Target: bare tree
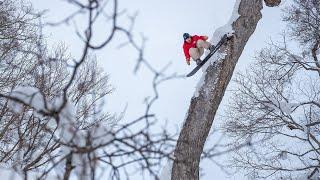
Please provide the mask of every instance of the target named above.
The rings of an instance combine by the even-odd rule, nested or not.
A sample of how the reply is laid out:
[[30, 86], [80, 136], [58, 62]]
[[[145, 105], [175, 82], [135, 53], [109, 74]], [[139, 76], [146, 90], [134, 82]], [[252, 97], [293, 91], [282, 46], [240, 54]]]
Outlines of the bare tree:
[[[228, 29], [234, 31], [234, 36], [220, 51], [220, 56], [216, 57], [216, 63], [210, 64], [207, 68], [202, 78], [198, 92], [191, 100], [189, 110], [178, 140], [174, 153], [175, 157], [172, 172], [172, 179], [176, 180], [179, 179], [199, 179], [199, 165], [201, 156], [203, 152], [203, 148], [206, 141], [213, 122], [214, 118], [227, 86], [232, 76], [235, 66], [248, 40], [254, 31], [258, 22], [261, 18], [261, 10], [263, 6], [263, 0], [240, 0], [236, 2], [234, 13], [240, 15], [234, 19], [231, 19]], [[223, 34], [228, 32], [215, 31], [214, 38], [222, 37]], [[277, 5], [281, 1], [266, 1], [268, 5]]]
[[[76, 16], [84, 14], [88, 20], [83, 32], [77, 28], [77, 34], [83, 41], [84, 47], [78, 60], [68, 54], [67, 50], [63, 45], [53, 48], [49, 51], [42, 33], [43, 24], [41, 20], [42, 13], [35, 13], [31, 5], [21, 1], [17, 2], [6, 0], [0, 3], [0, 15], [1, 19], [0, 30], [1, 45], [0, 76], [1, 81], [0, 88], [1, 127], [0, 138], [0, 160], [2, 168], [12, 168], [26, 179], [31, 178], [44, 179], [48, 176], [52, 176], [56, 170], [58, 179], [69, 179], [71, 175], [77, 175], [81, 179], [97, 179], [108, 172], [111, 179], [129, 178], [132, 171], [147, 172], [156, 178], [162, 159], [168, 158], [172, 150], [172, 138], [165, 129], [159, 132], [153, 132], [152, 129], [157, 119], [150, 109], [152, 105], [158, 97], [157, 85], [178, 75], [173, 74], [167, 77], [163, 73], [167, 67], [157, 71], [143, 59], [143, 46], [139, 46], [131, 37], [131, 28], [120, 27], [117, 23], [118, 14], [117, 1], [113, 1], [114, 8], [111, 17], [105, 11], [105, 7], [112, 5], [110, 1], [89, 1], [84, 4], [77, 1], [67, 1], [80, 9], [60, 22], [50, 24], [57, 25], [73, 20]], [[91, 51], [105, 47], [113, 38], [115, 33], [124, 33], [131, 45], [139, 51], [139, 63], [145, 63], [155, 75], [153, 83], [155, 95], [152, 99], [146, 101], [146, 113], [123, 123], [120, 122], [121, 116], [117, 117], [102, 110], [103, 100], [111, 91], [107, 76], [97, 67], [95, 55]], [[103, 42], [97, 45], [92, 42], [94, 24], [101, 16], [110, 21], [113, 25], [110, 33]]]
[[283, 20], [288, 23], [289, 31], [283, 35], [283, 42], [279, 43], [271, 43], [269, 47], [262, 50], [256, 58], [257, 60], [245, 74], [238, 75], [236, 79], [237, 84], [239, 85], [234, 94], [234, 99], [228, 112], [228, 122], [224, 128], [234, 140], [234, 144], [238, 144], [246, 141], [251, 141], [251, 146], [240, 150], [235, 153], [232, 163], [233, 167], [241, 169], [253, 179], [319, 179], [320, 157], [320, 77], [319, 53], [320, 45], [320, 2], [315, 0], [295, 0], [290, 6], [286, 8]]

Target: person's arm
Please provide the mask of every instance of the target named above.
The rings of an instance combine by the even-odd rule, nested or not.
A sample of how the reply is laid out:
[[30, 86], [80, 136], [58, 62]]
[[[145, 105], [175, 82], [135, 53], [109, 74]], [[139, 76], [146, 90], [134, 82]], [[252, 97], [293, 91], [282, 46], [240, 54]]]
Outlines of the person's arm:
[[194, 35], [193, 38], [197, 40], [199, 40], [200, 39], [205, 41], [208, 40], [208, 36], [202, 36]]
[[190, 58], [187, 58], [186, 61], [189, 66], [190, 64]]
[[183, 48], [186, 59], [187, 64], [190, 65], [190, 57], [189, 50], [184, 46]]
[[208, 40], [208, 36], [200, 36], [201, 39], [205, 41]]

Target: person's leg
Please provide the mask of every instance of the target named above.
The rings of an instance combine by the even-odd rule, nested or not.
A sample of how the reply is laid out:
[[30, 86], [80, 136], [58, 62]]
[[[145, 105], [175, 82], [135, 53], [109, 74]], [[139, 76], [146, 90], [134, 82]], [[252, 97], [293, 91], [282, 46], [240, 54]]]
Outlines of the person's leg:
[[209, 49], [211, 45], [209, 42], [202, 40], [198, 40], [197, 43], [197, 47], [199, 48], [201, 48], [204, 49], [202, 48]]
[[200, 50], [200, 48], [204, 49], [203, 48], [207, 49], [211, 51], [214, 50], [215, 46], [213, 45], [211, 45], [211, 43], [206, 41], [200, 40], [197, 41], [197, 46]]
[[195, 60], [200, 59], [201, 55], [199, 51], [199, 48], [190, 48], [189, 51], [189, 53], [193, 60]]
[[201, 57], [204, 53], [204, 48], [198, 48], [198, 49], [200, 56]]
[[203, 51], [203, 47], [201, 52], [200, 48], [190, 48], [189, 51], [189, 53], [192, 58], [196, 63], [198, 66], [201, 62], [200, 58], [203, 53], [204, 49]]

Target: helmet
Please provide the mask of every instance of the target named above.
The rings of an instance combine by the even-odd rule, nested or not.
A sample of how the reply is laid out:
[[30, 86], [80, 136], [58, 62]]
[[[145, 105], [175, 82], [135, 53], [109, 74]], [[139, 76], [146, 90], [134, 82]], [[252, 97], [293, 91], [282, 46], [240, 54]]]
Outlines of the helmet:
[[192, 36], [188, 33], [184, 33], [183, 36], [184, 40], [188, 39], [188, 38]]

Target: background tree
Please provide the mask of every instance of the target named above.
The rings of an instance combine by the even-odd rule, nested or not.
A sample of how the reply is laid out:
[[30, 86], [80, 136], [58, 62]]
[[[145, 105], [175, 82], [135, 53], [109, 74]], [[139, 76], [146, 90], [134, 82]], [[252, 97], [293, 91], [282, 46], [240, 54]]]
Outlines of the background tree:
[[253, 64], [246, 73], [238, 75], [236, 79], [238, 87], [235, 91], [233, 101], [230, 108], [226, 114], [229, 114], [228, 121], [225, 126], [225, 130], [233, 139], [235, 145], [250, 141], [252, 146], [236, 151], [232, 164], [233, 167], [240, 169], [249, 174], [252, 179], [319, 179], [319, 174], [320, 160], [319, 156], [320, 150], [320, 137], [319, 133], [320, 123], [320, 66], [319, 62], [320, 36], [320, 2], [315, 0], [294, 0], [290, 6], [285, 9], [283, 20], [288, 24], [289, 30], [283, 37], [283, 42], [279, 43], [271, 43], [270, 46], [262, 50], [256, 57], [257, 62]]
[[[119, 123], [120, 117], [111, 115], [102, 109], [104, 97], [112, 91], [108, 83], [108, 78], [96, 64], [96, 59], [92, 51], [106, 46], [117, 32], [123, 32], [138, 51], [140, 47], [131, 39], [130, 31], [115, 24], [111, 33], [102, 44], [98, 45], [91, 44], [93, 25], [103, 10], [111, 2], [89, 1], [84, 4], [77, 1], [69, 1], [81, 9], [61, 22], [62, 23], [74, 17], [79, 13], [87, 15], [88, 21], [83, 34], [78, 28], [78, 36], [82, 38], [84, 47], [78, 60], [71, 55], [68, 55], [68, 50], [63, 45], [53, 48], [46, 45], [42, 32], [44, 25], [41, 21], [42, 13], [38, 13], [33, 10], [31, 5], [23, 1], [17, 1], [5, 0], [0, 3], [0, 36], [1, 40], [0, 53], [1, 57], [0, 62], [0, 112], [1, 125], [0, 134], [0, 156], [1, 168], [13, 169], [25, 179], [44, 179], [48, 176], [56, 176], [60, 179], [68, 179], [72, 176], [77, 176], [81, 179], [96, 179], [102, 175], [108, 173], [110, 179], [118, 179], [130, 176], [129, 172], [137, 169], [141, 172], [147, 172], [152, 176], [157, 177], [161, 160], [169, 157], [172, 139], [165, 130], [157, 133], [151, 132], [157, 117], [148, 110], [155, 99], [146, 103], [146, 113], [125, 123]], [[176, 76], [163, 76], [160, 71], [154, 70], [155, 75], [154, 86], [155, 91], [159, 83]], [[114, 1], [114, 10], [111, 22], [116, 22], [117, 14], [117, 1]]]

